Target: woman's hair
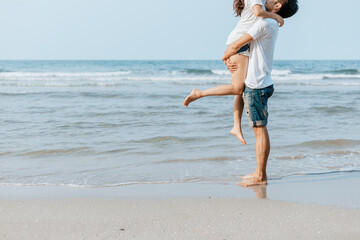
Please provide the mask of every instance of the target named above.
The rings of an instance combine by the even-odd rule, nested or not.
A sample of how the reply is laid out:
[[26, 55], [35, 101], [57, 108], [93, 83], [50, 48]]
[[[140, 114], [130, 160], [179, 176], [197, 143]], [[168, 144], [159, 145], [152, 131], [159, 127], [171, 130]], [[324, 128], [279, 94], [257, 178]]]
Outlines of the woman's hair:
[[241, 15], [241, 11], [242, 12], [244, 8], [244, 4], [243, 0], [234, 0], [234, 1], [233, 5], [234, 13], [236, 16], [236, 17]]

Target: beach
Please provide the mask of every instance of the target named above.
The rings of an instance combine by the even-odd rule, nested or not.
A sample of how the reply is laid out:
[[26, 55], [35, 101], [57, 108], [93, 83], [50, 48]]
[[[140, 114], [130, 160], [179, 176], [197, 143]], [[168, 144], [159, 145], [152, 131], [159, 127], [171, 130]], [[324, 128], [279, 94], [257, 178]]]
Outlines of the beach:
[[0, 188], [1, 239], [275, 239], [359, 239], [360, 231], [358, 227], [360, 223], [360, 192], [354, 188], [360, 178], [359, 172], [318, 177], [300, 176], [291, 179], [275, 180], [268, 185], [245, 189], [231, 183], [223, 185], [210, 183], [169, 184], [161, 185], [136, 185], [125, 187], [97, 188], [40, 187], [10, 186]]
[[359, 239], [360, 231], [358, 227], [360, 223], [360, 211], [353, 211], [346, 209], [327, 208], [272, 201], [268, 201], [232, 199], [187, 199], [165, 200], [93, 200], [77, 200], [22, 200], [2, 201], [1, 239], [155, 239], [267, 239]]

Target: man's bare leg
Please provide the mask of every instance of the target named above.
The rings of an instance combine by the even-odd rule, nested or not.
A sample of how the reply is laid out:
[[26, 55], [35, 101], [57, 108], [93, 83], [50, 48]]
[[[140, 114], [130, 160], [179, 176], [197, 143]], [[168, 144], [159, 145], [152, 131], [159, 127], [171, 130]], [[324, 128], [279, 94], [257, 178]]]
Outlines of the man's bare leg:
[[266, 170], [268, 157], [270, 152], [270, 141], [268, 133], [266, 126], [260, 126], [258, 127], [253, 127], [253, 130], [255, 134], [256, 140], [256, 150], [257, 164], [257, 168], [253, 174], [252, 173], [253, 177], [243, 181], [243, 182], [237, 184], [244, 187], [247, 187], [257, 185], [262, 185], [267, 184], [267, 175]]

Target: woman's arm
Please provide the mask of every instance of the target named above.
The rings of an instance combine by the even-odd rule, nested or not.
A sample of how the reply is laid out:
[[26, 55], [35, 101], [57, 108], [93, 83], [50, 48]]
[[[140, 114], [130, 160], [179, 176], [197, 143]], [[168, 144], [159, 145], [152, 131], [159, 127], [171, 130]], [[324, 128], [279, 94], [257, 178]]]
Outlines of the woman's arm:
[[271, 18], [276, 20], [280, 25], [281, 28], [284, 24], [284, 21], [282, 17], [279, 15], [274, 13], [268, 12], [263, 9], [261, 5], [255, 4], [252, 9], [255, 16], [265, 18]]
[[238, 50], [243, 46], [249, 43], [254, 40], [252, 36], [249, 34], [244, 34], [242, 37], [235, 41], [231, 44], [229, 45], [224, 54], [222, 59], [226, 65], [226, 61], [232, 56], [235, 55]]

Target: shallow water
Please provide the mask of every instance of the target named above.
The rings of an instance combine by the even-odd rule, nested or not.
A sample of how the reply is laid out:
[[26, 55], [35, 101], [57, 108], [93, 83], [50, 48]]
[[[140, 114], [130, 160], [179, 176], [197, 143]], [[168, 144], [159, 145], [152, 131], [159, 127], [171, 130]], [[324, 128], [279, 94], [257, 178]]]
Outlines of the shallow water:
[[[226, 182], [251, 171], [255, 168], [254, 135], [243, 117], [244, 133], [249, 145], [243, 146], [229, 132], [232, 126], [232, 96], [212, 97], [192, 103], [187, 110], [181, 103], [194, 86], [201, 89], [232, 82], [229, 75], [221, 62], [217, 61], [0, 61], [0, 123], [2, 127], [0, 139], [0, 185], [60, 185], [84, 187], [118, 186], [137, 183], [158, 183], [203, 181]], [[272, 150], [269, 163], [269, 176], [274, 179], [280, 177], [301, 174], [360, 170], [360, 128], [358, 124], [360, 117], [360, 61], [275, 61], [273, 75], [275, 83], [275, 92], [269, 103], [270, 118], [268, 126], [272, 143]]]

